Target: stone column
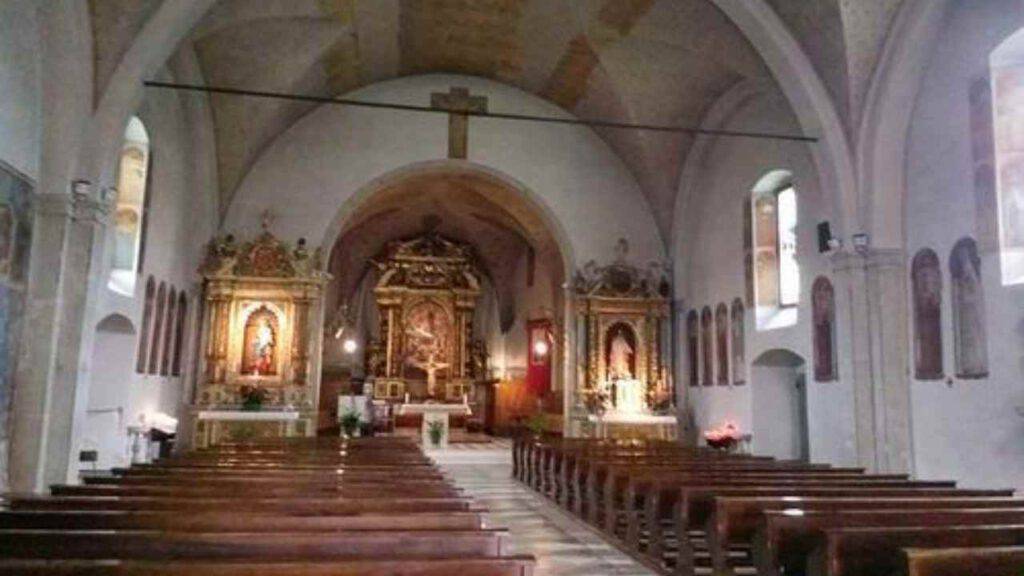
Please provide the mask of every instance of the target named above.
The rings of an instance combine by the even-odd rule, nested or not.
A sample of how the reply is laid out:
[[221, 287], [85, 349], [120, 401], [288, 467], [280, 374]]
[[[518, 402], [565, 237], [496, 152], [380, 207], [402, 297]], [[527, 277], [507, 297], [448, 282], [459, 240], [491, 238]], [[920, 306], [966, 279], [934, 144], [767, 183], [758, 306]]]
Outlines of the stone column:
[[862, 253], [843, 252], [832, 256], [837, 283], [837, 311], [842, 322], [840, 335], [847, 345], [842, 346], [843, 378], [852, 381], [854, 398], [854, 421], [858, 462], [873, 472], [896, 473], [912, 471], [910, 384], [908, 372], [907, 276], [906, 259], [902, 250], [871, 249]]
[[69, 457], [72, 446], [75, 398], [78, 381], [83, 329], [93, 257], [93, 245], [105, 225], [108, 203], [93, 192], [91, 185], [84, 182], [74, 182], [70, 194], [44, 194], [37, 197], [24, 328], [21, 336], [24, 344], [19, 351], [12, 406], [11, 490], [23, 493], [44, 491], [49, 484], [67, 482]]

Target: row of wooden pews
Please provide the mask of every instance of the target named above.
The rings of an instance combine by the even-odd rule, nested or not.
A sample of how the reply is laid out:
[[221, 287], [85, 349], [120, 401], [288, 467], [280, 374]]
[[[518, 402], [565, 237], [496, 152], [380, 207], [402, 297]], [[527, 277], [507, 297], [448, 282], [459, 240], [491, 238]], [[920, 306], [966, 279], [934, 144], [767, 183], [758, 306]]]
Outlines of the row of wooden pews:
[[481, 509], [452, 485], [411, 441], [403, 438], [329, 439], [324, 438], [231, 444], [117, 471], [116, 476], [89, 478], [81, 486], [53, 486], [49, 497], [10, 497], [0, 513], [0, 575], [55, 576], [76, 575], [101, 576], [183, 575], [200, 576], [442, 576], [457, 574], [488, 576], [530, 576], [534, 563], [533, 557], [507, 555], [506, 532], [485, 527]]
[[1014, 499], [1012, 490], [974, 490], [957, 488], [953, 481], [916, 481], [903, 474], [866, 474], [862, 468], [844, 468], [686, 447], [672, 442], [521, 438], [513, 446], [513, 473], [516, 478], [602, 530], [625, 550], [663, 573], [686, 575], [705, 573], [726, 576], [739, 574], [837, 576], [914, 575], [1022, 576], [1024, 570], [1024, 500]]

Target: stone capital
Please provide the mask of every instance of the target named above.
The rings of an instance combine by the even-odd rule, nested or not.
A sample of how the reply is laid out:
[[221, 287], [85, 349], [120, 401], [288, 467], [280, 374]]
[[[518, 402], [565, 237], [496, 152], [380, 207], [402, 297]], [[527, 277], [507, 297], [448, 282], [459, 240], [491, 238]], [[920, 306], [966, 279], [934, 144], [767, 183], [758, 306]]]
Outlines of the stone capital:
[[885, 269], [889, 268], [902, 269], [906, 266], [906, 255], [903, 249], [873, 248], [865, 251], [841, 250], [830, 255], [830, 259], [836, 272], [847, 272], [852, 270]]

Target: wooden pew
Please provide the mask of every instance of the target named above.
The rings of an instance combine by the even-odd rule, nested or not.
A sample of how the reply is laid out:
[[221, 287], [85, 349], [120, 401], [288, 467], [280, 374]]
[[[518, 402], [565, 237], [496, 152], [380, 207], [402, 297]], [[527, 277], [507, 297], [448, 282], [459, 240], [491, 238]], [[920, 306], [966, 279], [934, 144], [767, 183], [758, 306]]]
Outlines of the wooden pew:
[[531, 556], [506, 556], [499, 558], [469, 558], [447, 559], [425, 558], [357, 559], [316, 562], [310, 561], [262, 561], [258, 562], [177, 560], [147, 561], [38, 560], [0, 560], [0, 576], [447, 576], [454, 575], [479, 576], [532, 576], [534, 561]]
[[283, 497], [304, 495], [311, 496], [326, 496], [333, 495], [353, 497], [395, 497], [413, 494], [423, 497], [442, 498], [459, 497], [462, 491], [445, 483], [429, 484], [406, 483], [400, 484], [389, 483], [378, 485], [374, 484], [344, 483], [335, 485], [307, 487], [299, 484], [291, 485], [254, 486], [248, 490], [237, 486], [212, 484], [179, 486], [144, 485], [136, 486], [102, 485], [59, 485], [51, 487], [51, 493], [55, 496], [161, 496], [174, 495], [192, 497], [229, 496], [244, 495], [268, 497]]
[[1024, 546], [1012, 547], [929, 549], [905, 549], [908, 576], [1019, 576], [1024, 573]]
[[810, 510], [794, 509], [782, 511], [768, 511], [764, 513], [763, 525], [756, 534], [754, 545], [755, 564], [762, 576], [778, 576], [784, 571], [790, 573], [803, 567], [814, 549], [823, 543], [824, 531], [831, 528], [910, 527], [953, 527], [1024, 524], [1024, 507], [996, 509], [937, 509], [853, 510]]
[[1024, 545], [1024, 525], [957, 526], [841, 528], [825, 528], [823, 541], [808, 559], [807, 568], [808, 576], [874, 576], [882, 574], [897, 574], [905, 568], [904, 548], [998, 547]]
[[253, 497], [242, 500], [222, 496], [211, 498], [193, 498], [173, 496], [161, 497], [99, 497], [79, 496], [57, 497], [25, 497], [12, 499], [8, 508], [17, 511], [42, 510], [123, 511], [177, 511], [183, 513], [193, 513], [208, 510], [232, 510], [250, 512], [309, 515], [317, 514], [330, 515], [354, 514], [372, 512], [386, 512], [395, 513], [423, 511], [447, 511], [456, 512], [479, 510], [469, 498], [432, 498], [412, 497], [406, 496], [399, 498], [302, 497], [278, 498]]
[[[728, 552], [737, 543], [749, 546], [753, 545], [756, 530], [763, 522], [764, 512], [797, 509], [806, 511], [877, 510], [903, 510], [1010, 509], [1024, 507], [1024, 500], [1009, 498], [923, 498], [919, 497], [897, 498], [811, 498], [789, 497], [759, 498], [719, 497], [714, 500], [713, 508], [706, 524], [706, 533], [713, 566], [717, 574], [729, 574], [733, 570], [728, 561]], [[754, 561], [761, 574], [767, 574], [771, 569], [763, 564], [758, 548], [753, 547]]]

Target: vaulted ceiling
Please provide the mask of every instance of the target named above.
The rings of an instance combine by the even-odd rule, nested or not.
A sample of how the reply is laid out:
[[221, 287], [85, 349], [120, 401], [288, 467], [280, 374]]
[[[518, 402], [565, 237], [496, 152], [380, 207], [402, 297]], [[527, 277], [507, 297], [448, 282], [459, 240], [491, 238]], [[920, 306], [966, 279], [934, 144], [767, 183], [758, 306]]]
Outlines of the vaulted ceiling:
[[[740, 80], [771, 81], [770, 74], [753, 46], [711, 0], [223, 0], [215, 4], [179, 48], [194, 51], [205, 82], [210, 85], [334, 96], [385, 79], [430, 72], [478, 75], [513, 85], [544, 98], [581, 117], [640, 123], [699, 125], [710, 106]], [[873, 68], [885, 31], [900, 0], [765, 0], [797, 37], [835, 98], [841, 115], [851, 122], [848, 112], [864, 94], [862, 77]], [[210, 97], [215, 127], [221, 205], [226, 206], [242, 179], [266, 146], [311, 108], [311, 104], [217, 95]], [[644, 191], [663, 234], [667, 239], [681, 167], [693, 140], [688, 136], [608, 129], [600, 134], [628, 164]], [[97, 92], [104, 86], [118, 60], [161, 0], [89, 0], [94, 22]]]

